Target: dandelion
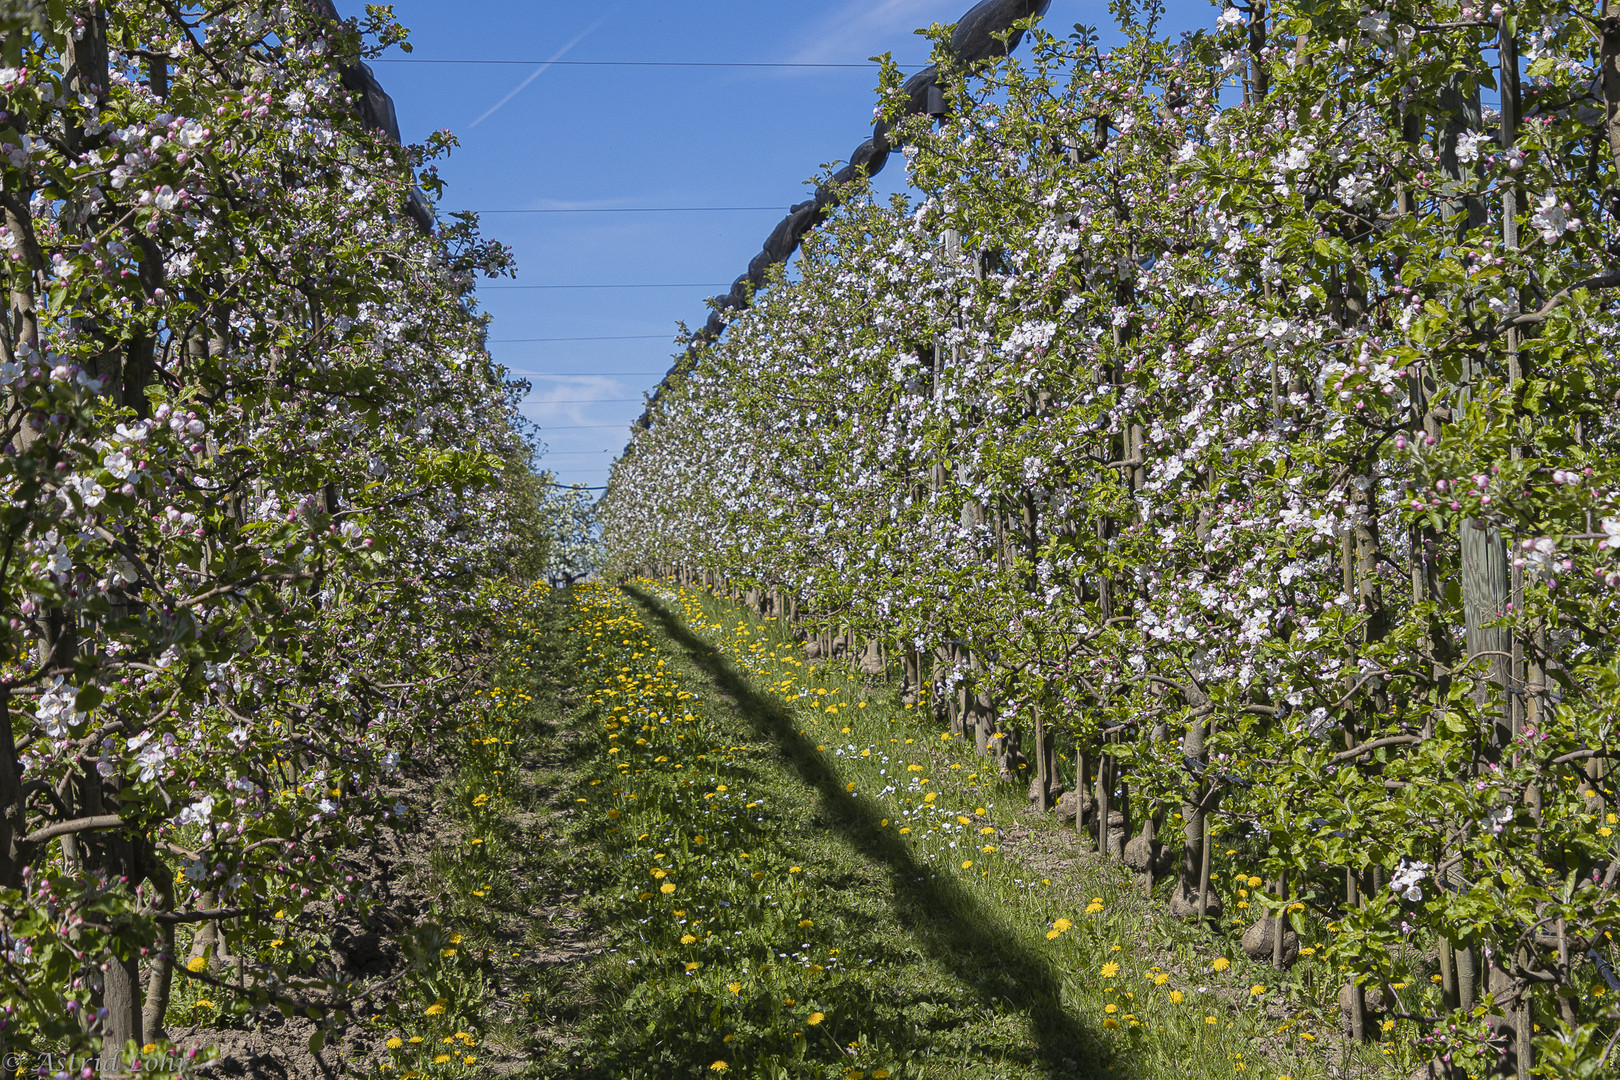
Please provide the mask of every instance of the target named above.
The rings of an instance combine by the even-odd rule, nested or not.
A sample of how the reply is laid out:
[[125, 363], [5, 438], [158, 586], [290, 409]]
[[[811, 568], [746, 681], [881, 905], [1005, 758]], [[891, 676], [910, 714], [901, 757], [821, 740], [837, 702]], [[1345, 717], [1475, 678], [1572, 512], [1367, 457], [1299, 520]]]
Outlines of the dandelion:
[[1251, 996], [1260, 996], [1266, 993], [1266, 986], [1259, 984], [1255, 984], [1250, 987], [1250, 992]]
[[807, 1025], [814, 1026], [821, 1024], [825, 1019], [825, 1015], [820, 1012], [813, 1012], [807, 1019]]
[[1120, 972], [1120, 965], [1115, 962], [1111, 961], [1104, 964], [1100, 970], [1101, 975], [1106, 979], [1112, 979]]
[[1153, 981], [1156, 986], [1164, 986], [1169, 980], [1169, 975], [1165, 973], [1161, 973], [1156, 975]]
[[961, 864], [961, 869], [966, 869], [971, 868], [973, 864], [972, 860], [963, 860]]
[[733, 982], [727, 985], [727, 989], [734, 995], [738, 995], [743, 987], [741, 983]]
[[1171, 1003], [1178, 1005], [1184, 1002], [1184, 993], [1180, 990], [1172, 990], [1168, 996]]
[[685, 972], [695, 972], [700, 968], [700, 964], [696, 962], [688, 962], [685, 966]]
[[676, 890], [676, 886], [672, 883], [666, 882], [660, 886], [660, 892], [666, 895], [673, 894]]
[[1225, 957], [1218, 957], [1213, 962], [1212, 967], [1214, 971], [1219, 972], [1227, 970], [1230, 966], [1230, 961]]
[[397, 1037], [392, 1037], [387, 1040], [385, 1044], [389, 1050], [402, 1048], [403, 1043], [401, 1039]]
[[799, 921], [798, 927], [804, 929], [811, 928], [814, 924], [812, 920], [807, 918]]
[[1206, 1016], [1205, 1023], [1208, 1026], [1213, 1026], [1218, 1023], [1217, 1018], [1213, 1016]]
[[1111, 1015], [1118, 1012], [1118, 1004], [1110, 1003], [1105, 1006], [1105, 1012]]
[[1053, 924], [1053, 928], [1061, 932], [1065, 932], [1072, 928], [1073, 925], [1071, 921], [1065, 918], [1059, 918]]
[[1117, 1029], [1119, 1025], [1117, 1020], [1111, 1016], [1103, 1018], [1103, 1026], [1107, 1029]]
[[690, 945], [696, 942], [697, 938], [693, 935], [689, 934], [685, 934], [680, 939], [680, 944], [685, 945]]
[[198, 956], [188, 961], [186, 965], [187, 970], [193, 973], [198, 973], [204, 970], [207, 965], [206, 957]]
[[433, 1016], [442, 1015], [445, 1011], [445, 1003], [441, 1000], [428, 1007], [425, 1011], [425, 1016]]
[[448, 1063], [451, 1059], [451, 1055], [442, 1053], [435, 1056], [433, 1059], [433, 1064], [443, 1064]]

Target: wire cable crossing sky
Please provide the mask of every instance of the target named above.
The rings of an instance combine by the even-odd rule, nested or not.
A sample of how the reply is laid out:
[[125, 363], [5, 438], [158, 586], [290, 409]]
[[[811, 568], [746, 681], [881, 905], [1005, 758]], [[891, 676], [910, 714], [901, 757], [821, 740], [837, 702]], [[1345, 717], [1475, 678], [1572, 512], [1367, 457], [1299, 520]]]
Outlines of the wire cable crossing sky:
[[[729, 291], [773, 224], [810, 193], [823, 164], [842, 168], [877, 101], [876, 56], [887, 54], [908, 73], [925, 69], [933, 46], [915, 30], [959, 18], [973, 0], [834, 0], [812, 5], [756, 4], [733, 0], [613, 0], [590, 7], [493, 0], [474, 8], [431, 0], [394, 0], [395, 15], [410, 31], [415, 54], [379, 57], [406, 144], [448, 130], [460, 144], [438, 168], [446, 189], [434, 199], [442, 208], [477, 207], [483, 234], [512, 248], [519, 276], [480, 285], [477, 304], [491, 318], [486, 346], [513, 379], [530, 383], [520, 407], [549, 447], [541, 461], [564, 483], [577, 477], [597, 485], [651, 391], [707, 318], [704, 298]], [[892, 168], [872, 182], [879, 199], [907, 192], [903, 170]], [[1208, 23], [1208, 9], [1201, 4], [1183, 20], [1189, 28]]]

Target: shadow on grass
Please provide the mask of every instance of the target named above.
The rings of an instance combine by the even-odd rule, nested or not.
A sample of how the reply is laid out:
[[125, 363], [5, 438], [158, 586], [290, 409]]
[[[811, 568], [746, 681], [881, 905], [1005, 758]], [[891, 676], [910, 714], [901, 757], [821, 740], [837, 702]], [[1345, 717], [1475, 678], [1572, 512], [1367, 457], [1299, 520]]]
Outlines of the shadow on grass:
[[987, 908], [948, 872], [936, 877], [934, 867], [921, 861], [894, 831], [880, 828], [881, 810], [866, 798], [850, 798], [811, 740], [800, 734], [788, 709], [779, 701], [757, 692], [750, 681], [718, 649], [694, 634], [659, 602], [634, 586], [624, 585], [623, 589], [639, 603], [666, 634], [736, 702], [737, 711], [763, 735], [773, 740], [804, 782], [818, 794], [822, 813], [832, 830], [857, 853], [889, 869], [897, 914], [929, 957], [972, 991], [983, 1005], [1010, 1008], [1028, 1016], [1037, 1041], [1033, 1053], [1051, 1077], [1070, 1077], [1106, 1068], [1116, 1075], [1130, 1075], [1125, 1066], [1089, 1027], [1061, 1007], [1061, 980], [1043, 955], [1017, 943], [1014, 930], [996, 921]]

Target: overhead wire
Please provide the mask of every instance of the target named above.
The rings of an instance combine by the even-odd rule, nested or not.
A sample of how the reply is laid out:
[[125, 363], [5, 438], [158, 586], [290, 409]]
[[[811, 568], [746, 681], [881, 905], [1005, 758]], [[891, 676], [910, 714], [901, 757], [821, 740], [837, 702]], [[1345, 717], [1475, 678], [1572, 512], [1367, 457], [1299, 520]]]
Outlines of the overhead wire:
[[634, 284], [606, 283], [604, 284], [544, 284], [522, 285], [490, 285], [482, 286], [480, 291], [499, 290], [578, 290], [601, 289], [649, 289], [672, 288], [728, 288], [730, 283], [640, 283]]
[[520, 339], [489, 339], [487, 344], [569, 342], [590, 341], [645, 340], [667, 339], [673, 342], [674, 336], [668, 333], [661, 334], [570, 337], [551, 337]]
[[[874, 70], [878, 68], [878, 63], [870, 61], [860, 63], [699, 61], [567, 60], [519, 59], [388, 57], [374, 59], [370, 63], [386, 63], [444, 65], [485, 65], [508, 66], [689, 68], [792, 69], [851, 69]], [[908, 65], [899, 65], [903, 69]]]
[[785, 208], [781, 206], [698, 206], [694, 207], [612, 207], [475, 209], [467, 212], [483, 214], [580, 214], [722, 212], [782, 212]]

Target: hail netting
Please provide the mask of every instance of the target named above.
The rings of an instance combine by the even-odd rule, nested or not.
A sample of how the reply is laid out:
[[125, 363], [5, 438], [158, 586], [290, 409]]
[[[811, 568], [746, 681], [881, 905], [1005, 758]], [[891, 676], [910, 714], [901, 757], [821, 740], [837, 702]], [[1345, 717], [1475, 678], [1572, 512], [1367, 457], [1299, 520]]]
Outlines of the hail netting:
[[[382, 87], [371, 67], [357, 57], [338, 62], [342, 84], [353, 96], [356, 108], [367, 127], [388, 137], [393, 143], [403, 145], [393, 99]], [[433, 234], [433, 217], [420, 191], [414, 189], [408, 196], [404, 210], [422, 232], [428, 235]], [[335, 23], [344, 22], [333, 0], [312, 0], [312, 7], [319, 16]]]
[[[827, 183], [819, 185], [812, 198], [794, 206], [767, 238], [762, 248], [709, 317], [705, 326], [695, 333], [684, 355], [671, 370], [670, 375], [689, 368], [696, 355], [718, 338], [729, 321], [726, 312], [738, 312], [750, 306], [752, 292], [763, 285], [771, 268], [787, 262], [806, 235], [825, 220], [841, 187], [862, 174], [871, 177], [882, 171], [895, 144], [890, 137], [892, 126], [881, 117], [875, 122], [873, 134], [853, 151], [847, 164], [835, 171]], [[1020, 21], [1046, 14], [1052, 0], [981, 0], [958, 22], [949, 45], [960, 64], [970, 66], [1004, 55], [1021, 42], [1022, 31], [1013, 29]], [[905, 116], [943, 111], [937, 65], [930, 65], [908, 78], [903, 85]], [[651, 421], [651, 409], [663, 391], [661, 381], [639, 423], [645, 428]]]

